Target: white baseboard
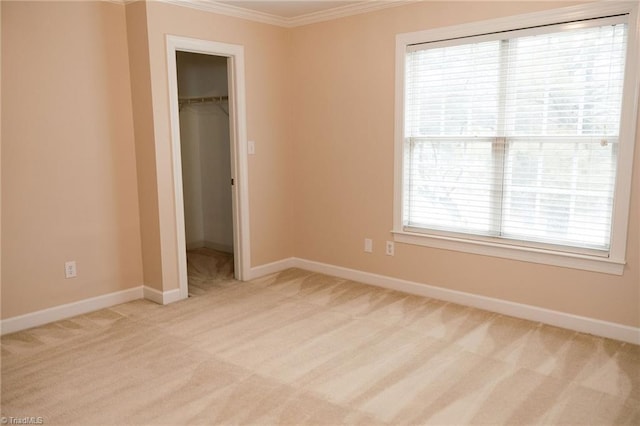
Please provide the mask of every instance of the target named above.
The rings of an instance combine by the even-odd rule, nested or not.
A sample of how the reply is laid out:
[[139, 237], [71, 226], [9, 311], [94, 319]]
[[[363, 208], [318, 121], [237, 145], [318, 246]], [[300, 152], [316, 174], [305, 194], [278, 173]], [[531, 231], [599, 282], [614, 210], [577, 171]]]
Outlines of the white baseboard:
[[245, 280], [249, 280], [257, 278], [298, 266], [299, 259], [291, 257], [278, 261], [255, 267], [252, 267], [249, 271], [248, 276], [244, 277]]
[[133, 288], [86, 299], [80, 301], [57, 306], [18, 316], [5, 319], [0, 322], [0, 332], [2, 335], [23, 330], [56, 321], [94, 311], [138, 299], [143, 298], [143, 287], [139, 286]]
[[158, 304], [164, 305], [175, 302], [181, 300], [180, 293], [180, 289], [175, 289], [163, 292], [144, 285], [143, 292], [144, 298], [148, 300], [152, 301]]
[[[640, 345], [640, 328], [634, 327], [508, 301], [429, 285], [298, 258], [289, 258], [252, 268], [245, 279], [250, 280], [295, 267], [338, 277], [376, 286], [474, 307], [506, 315], [627, 342]], [[133, 288], [54, 307], [10, 318], [0, 321], [0, 335], [11, 333], [138, 299], [144, 298], [163, 305], [181, 300], [179, 288], [162, 292], [146, 286], [140, 286]]]
[[281, 271], [288, 268], [295, 267], [389, 289], [451, 302], [519, 318], [556, 326], [576, 331], [614, 339], [640, 345], [640, 328], [633, 327], [533, 306], [444, 288], [337, 266], [298, 258], [290, 258], [251, 269], [251, 279]]

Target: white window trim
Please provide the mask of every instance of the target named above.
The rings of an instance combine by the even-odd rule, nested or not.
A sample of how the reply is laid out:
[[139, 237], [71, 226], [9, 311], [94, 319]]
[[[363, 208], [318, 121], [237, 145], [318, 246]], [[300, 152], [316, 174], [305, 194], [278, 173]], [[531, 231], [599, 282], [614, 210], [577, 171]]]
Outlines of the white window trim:
[[[530, 262], [619, 275], [624, 271], [632, 178], [639, 85], [639, 71], [640, 26], [637, 2], [599, 2], [589, 4], [442, 28], [396, 35], [395, 139], [394, 158], [394, 202], [393, 229], [394, 241], [404, 243]], [[407, 46], [418, 43], [531, 27], [541, 25], [601, 17], [629, 13], [627, 51], [620, 133], [619, 155], [613, 211], [611, 244], [609, 257], [572, 253], [486, 241], [444, 235], [409, 232], [404, 229], [402, 221], [403, 196], [404, 96], [405, 57]]]

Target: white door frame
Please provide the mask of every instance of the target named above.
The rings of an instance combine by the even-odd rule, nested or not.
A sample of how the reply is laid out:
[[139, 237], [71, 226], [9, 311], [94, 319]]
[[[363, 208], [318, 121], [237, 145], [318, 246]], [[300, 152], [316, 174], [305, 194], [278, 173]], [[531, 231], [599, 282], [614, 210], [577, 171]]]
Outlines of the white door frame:
[[250, 255], [247, 154], [244, 60], [244, 46], [176, 36], [166, 35], [168, 77], [173, 173], [178, 265], [180, 297], [183, 299], [188, 297], [188, 288], [184, 210], [179, 115], [178, 88], [176, 62], [176, 52], [181, 51], [227, 57], [228, 61], [230, 132], [231, 146], [231, 174], [233, 182], [232, 191], [234, 254], [235, 279], [244, 280], [249, 276], [250, 262]]

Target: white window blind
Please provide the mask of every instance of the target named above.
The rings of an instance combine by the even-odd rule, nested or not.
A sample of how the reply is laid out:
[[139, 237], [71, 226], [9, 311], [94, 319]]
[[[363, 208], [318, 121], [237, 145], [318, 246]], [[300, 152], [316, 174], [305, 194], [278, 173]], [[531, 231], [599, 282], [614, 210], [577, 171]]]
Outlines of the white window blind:
[[540, 27], [489, 35], [408, 46], [405, 67], [403, 202], [402, 215], [404, 229], [412, 232], [451, 233], [526, 245], [607, 255], [610, 246], [627, 34], [626, 16], [619, 16], [560, 25]]

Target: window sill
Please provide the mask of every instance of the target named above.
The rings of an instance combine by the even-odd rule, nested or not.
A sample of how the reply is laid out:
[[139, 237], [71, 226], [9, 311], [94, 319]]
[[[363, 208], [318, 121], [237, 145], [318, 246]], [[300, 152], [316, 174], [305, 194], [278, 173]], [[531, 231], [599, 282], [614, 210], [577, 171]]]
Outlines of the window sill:
[[624, 260], [620, 260], [587, 255], [577, 254], [526, 247], [472, 240], [446, 236], [422, 234], [403, 231], [392, 231], [395, 242], [417, 245], [435, 248], [516, 260], [533, 263], [556, 266], [622, 276], [625, 264]]

